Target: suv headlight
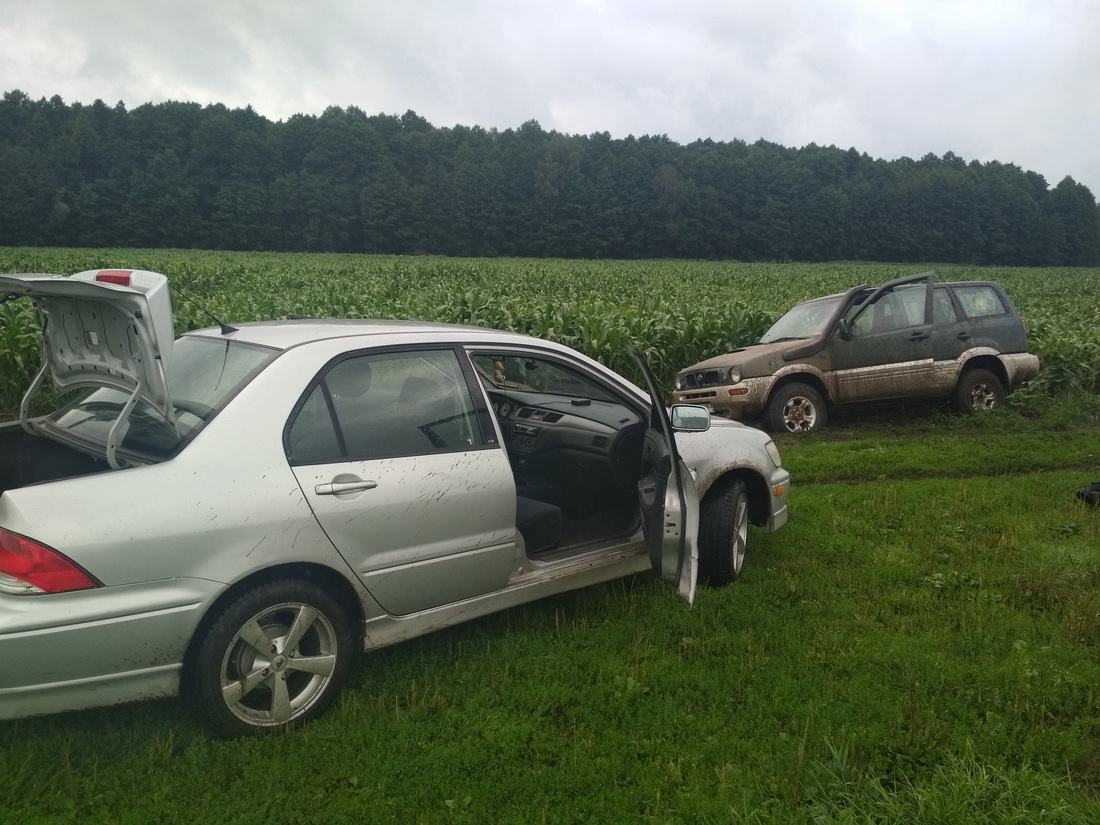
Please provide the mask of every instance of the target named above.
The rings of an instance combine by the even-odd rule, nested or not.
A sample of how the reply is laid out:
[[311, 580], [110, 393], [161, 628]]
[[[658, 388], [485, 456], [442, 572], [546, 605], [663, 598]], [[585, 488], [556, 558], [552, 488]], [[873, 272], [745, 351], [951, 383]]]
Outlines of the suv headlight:
[[741, 381], [741, 367], [730, 367], [727, 371], [726, 379], [729, 384], [735, 384]]

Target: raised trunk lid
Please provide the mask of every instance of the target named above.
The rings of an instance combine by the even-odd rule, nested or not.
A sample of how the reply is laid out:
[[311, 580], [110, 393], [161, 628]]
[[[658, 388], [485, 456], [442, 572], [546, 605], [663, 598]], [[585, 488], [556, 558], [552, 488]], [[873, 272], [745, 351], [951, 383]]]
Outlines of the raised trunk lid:
[[[48, 372], [58, 392], [79, 388], [113, 388], [131, 396], [127, 411], [119, 417], [119, 427], [139, 399], [145, 401], [171, 422], [175, 419], [164, 372], [171, 356], [174, 333], [171, 304], [166, 276], [141, 270], [91, 270], [68, 276], [45, 274], [0, 274], [0, 293], [33, 297], [42, 319], [44, 364], [21, 404], [21, 420], [27, 428], [29, 402]], [[107, 456], [113, 467], [115, 440], [109, 438]]]

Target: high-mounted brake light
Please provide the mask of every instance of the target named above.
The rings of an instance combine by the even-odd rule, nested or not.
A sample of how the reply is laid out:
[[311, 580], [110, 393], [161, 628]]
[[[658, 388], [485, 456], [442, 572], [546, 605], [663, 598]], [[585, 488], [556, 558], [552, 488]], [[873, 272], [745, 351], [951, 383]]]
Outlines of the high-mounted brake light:
[[0, 528], [0, 594], [25, 595], [67, 592], [94, 588], [101, 585], [97, 581], [59, 553], [46, 546], [25, 537]]
[[131, 286], [131, 270], [101, 270], [96, 274], [95, 279], [98, 282], [107, 283], [124, 286]]

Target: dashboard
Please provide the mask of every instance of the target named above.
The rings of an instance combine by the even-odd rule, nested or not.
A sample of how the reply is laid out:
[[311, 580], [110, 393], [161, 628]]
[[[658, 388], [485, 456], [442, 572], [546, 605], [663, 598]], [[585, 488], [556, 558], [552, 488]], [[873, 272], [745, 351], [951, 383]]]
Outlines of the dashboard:
[[622, 405], [603, 401], [549, 396], [538, 399], [519, 399], [490, 392], [490, 399], [506, 442], [510, 449], [517, 452], [530, 453], [558, 449], [568, 449], [607, 454], [611, 453], [621, 432], [634, 429], [642, 422], [635, 413]]

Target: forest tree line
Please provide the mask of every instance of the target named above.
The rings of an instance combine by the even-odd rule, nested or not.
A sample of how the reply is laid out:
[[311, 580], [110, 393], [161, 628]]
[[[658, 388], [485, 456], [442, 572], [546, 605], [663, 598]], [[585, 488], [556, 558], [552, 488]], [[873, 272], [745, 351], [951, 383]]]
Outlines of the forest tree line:
[[0, 104], [0, 245], [176, 248], [578, 258], [691, 258], [754, 261], [926, 261], [1027, 266], [1100, 266], [1100, 209], [1091, 191], [1068, 176], [1052, 188], [1043, 176], [1010, 163], [967, 161], [951, 153], [886, 161], [852, 149], [817, 146], [790, 148], [768, 142], [699, 140], [683, 146], [664, 136], [567, 135], [545, 130], [534, 120], [504, 131], [473, 126], [435, 127], [415, 113], [368, 115], [356, 108], [329, 107], [322, 115], [298, 115], [274, 123], [253, 110], [178, 101], [140, 106], [66, 103], [59, 97], [33, 101], [19, 90], [5, 93]]

